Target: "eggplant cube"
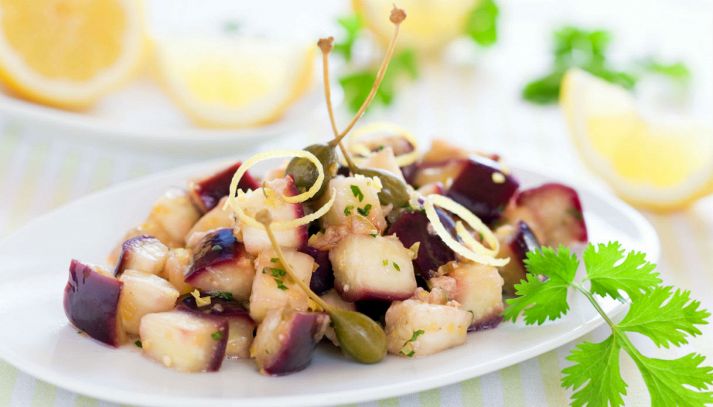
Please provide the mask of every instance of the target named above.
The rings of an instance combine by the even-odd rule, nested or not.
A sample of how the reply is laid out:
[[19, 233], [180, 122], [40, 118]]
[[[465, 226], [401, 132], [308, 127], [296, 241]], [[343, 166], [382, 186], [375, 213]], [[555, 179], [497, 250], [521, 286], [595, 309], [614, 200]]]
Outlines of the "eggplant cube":
[[214, 292], [230, 292], [236, 300], [247, 301], [250, 296], [251, 289], [255, 273], [251, 259], [247, 254], [244, 247], [235, 237], [232, 229], [218, 229], [205, 236], [193, 258], [192, 264], [185, 278], [186, 283], [203, 291]]
[[525, 260], [528, 252], [539, 250], [540, 246], [538, 239], [528, 225], [522, 221], [518, 221], [515, 227], [508, 225], [503, 225], [496, 231], [496, 235], [500, 241], [500, 249], [499, 258], [508, 258], [512, 259], [504, 266], [499, 268], [499, 272], [503, 278], [504, 282], [503, 290], [507, 293], [514, 294], [514, 285], [526, 278]]
[[140, 235], [127, 240], [122, 244], [122, 248], [114, 274], [120, 277], [124, 270], [129, 269], [140, 271], [146, 273], [158, 275], [163, 271], [169, 249], [158, 239], [152, 236]]
[[463, 309], [473, 314], [473, 321], [470, 330], [480, 330], [496, 327], [502, 319], [502, 313], [504, 309], [502, 295], [503, 280], [496, 268], [473, 263], [461, 263], [446, 275], [456, 280], [456, 287], [452, 298], [459, 303]]
[[196, 222], [187, 235], [186, 240], [187, 246], [192, 246], [199, 241], [209, 232], [217, 229], [234, 227], [235, 223], [233, 212], [228, 208], [224, 209], [223, 205], [226, 200], [225, 197], [219, 204], [205, 214]]
[[182, 295], [190, 292], [194, 289], [185, 280], [186, 276], [190, 269], [193, 259], [193, 255], [189, 250], [181, 248], [176, 249], [171, 249], [168, 254], [163, 274], [166, 278], [178, 291]]
[[64, 298], [63, 303], [66, 316], [75, 327], [83, 331], [93, 338], [108, 345], [117, 347], [126, 340], [118, 312], [119, 304], [123, 283], [98, 266], [84, 264], [76, 260], [72, 260], [69, 269], [69, 279], [64, 291]]
[[[207, 212], [216, 207], [221, 199], [229, 194], [229, 187], [235, 173], [243, 163], [237, 162], [209, 176], [192, 181], [189, 186], [191, 196], [194, 202], [203, 212]], [[250, 190], [257, 189], [260, 185], [249, 173], [245, 173], [239, 182], [238, 187], [243, 190]]]
[[[239, 204], [246, 214], [253, 216], [262, 209], [267, 209], [275, 222], [295, 220], [304, 216], [304, 210], [301, 204], [283, 202], [277, 194], [288, 196], [298, 195], [298, 191], [292, 178], [288, 177], [272, 180], [265, 183], [267, 190], [260, 188], [247, 192]], [[246, 250], [252, 255], [256, 255], [263, 251], [271, 248], [271, 243], [263, 227], [251, 225], [240, 220], [239, 224]], [[275, 235], [281, 247], [297, 249], [305, 245], [307, 240], [307, 226], [303, 225], [295, 228], [274, 230]]]
[[385, 300], [389, 301], [406, 299], [410, 297], [417, 287], [412, 260], [413, 254], [394, 236], [375, 236], [351, 234], [342, 239], [330, 252], [330, 259], [334, 270], [335, 280], [335, 288], [346, 301], [371, 300]]
[[168, 311], [174, 308], [179, 292], [167, 281], [155, 275], [133, 270], [127, 270], [120, 276], [120, 281], [124, 283], [119, 305], [119, 312], [122, 322], [125, 331], [130, 334], [138, 335], [141, 318], [146, 314], [159, 312]]
[[385, 315], [386, 326], [387, 346], [389, 353], [408, 357], [430, 355], [452, 347], [458, 346], [466, 342], [468, 328], [471, 324], [472, 315], [467, 311], [451, 305], [433, 304], [413, 299], [392, 303]]
[[173, 311], [149, 314], [142, 318], [140, 326], [140, 337], [144, 353], [167, 367], [186, 372], [218, 371], [224, 358], [228, 337], [228, 323], [221, 319], [178, 310]]
[[243, 308], [239, 303], [233, 300], [224, 299], [213, 296], [211, 302], [208, 306], [199, 307], [196, 303], [194, 296], [186, 296], [179, 305], [178, 309], [205, 315], [209, 315], [215, 318], [223, 319], [227, 322], [229, 331], [225, 355], [229, 358], [247, 358], [250, 356], [249, 351], [254, 335], [256, 324], [249, 315], [248, 311]]
[[395, 157], [394, 150], [390, 147], [384, 147], [379, 151], [371, 155], [360, 165], [365, 168], [380, 169], [389, 172], [400, 180], [406, 182]]
[[315, 348], [324, 335], [329, 322], [329, 317], [323, 313], [314, 313], [284, 309], [274, 309], [269, 311], [263, 321], [259, 326], [251, 348], [251, 354], [255, 359], [260, 373], [268, 375], [283, 375], [302, 370], [309, 365]]
[[320, 250], [310, 246], [306, 246], [300, 249], [301, 252], [310, 255], [314, 260], [317, 267], [313, 272], [310, 281], [310, 289], [318, 295], [321, 295], [334, 287], [334, 276], [331, 263], [329, 259], [329, 251], [325, 250]]
[[380, 203], [378, 196], [380, 185], [377, 180], [359, 175], [349, 177], [339, 176], [332, 179], [329, 183], [328, 189], [323, 198], [324, 201], [331, 199], [333, 194], [336, 195], [334, 203], [330, 209], [322, 218], [323, 226], [337, 226], [346, 224], [350, 216], [363, 216], [380, 232], [384, 230], [386, 226], [386, 221]]
[[[309, 303], [307, 294], [287, 276], [283, 266], [279, 261], [276, 254], [272, 250], [262, 252], [255, 261], [255, 272], [250, 299], [250, 315], [256, 322], [261, 322], [269, 310], [284, 307], [301, 311], [307, 311]], [[313, 258], [306, 254], [285, 249], [284, 254], [286, 259], [303, 282], [308, 285], [315, 265]]]
[[146, 225], [154, 224], [163, 231], [168, 241], [163, 242], [171, 247], [181, 247], [184, 245], [186, 236], [190, 230], [200, 217], [200, 212], [193, 204], [186, 191], [177, 188], [173, 188], [165, 193], [154, 205], [149, 215]]

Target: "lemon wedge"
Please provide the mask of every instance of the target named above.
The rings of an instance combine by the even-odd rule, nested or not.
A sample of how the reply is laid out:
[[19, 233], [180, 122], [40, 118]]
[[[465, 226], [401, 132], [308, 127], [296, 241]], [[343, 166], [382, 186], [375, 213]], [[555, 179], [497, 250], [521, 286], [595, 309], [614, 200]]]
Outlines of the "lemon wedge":
[[314, 57], [316, 46], [312, 44], [242, 37], [234, 38], [157, 40], [156, 45], [156, 62], [161, 81], [178, 106], [197, 124], [210, 127], [247, 127], [272, 122], [280, 118], [293, 103], [308, 90], [313, 76]]
[[65, 0], [0, 0], [0, 80], [12, 91], [22, 97], [38, 102], [69, 108], [80, 108], [89, 106], [101, 96], [126, 80], [136, 71], [145, 54], [146, 44], [141, 2], [137, 0], [103, 0], [87, 1]]
[[713, 192], [713, 131], [704, 125], [680, 118], [649, 118], [643, 115], [629, 92], [580, 70], [570, 70], [563, 79], [560, 102], [576, 146], [584, 161], [592, 170], [605, 179], [622, 198], [635, 205], [655, 210], [667, 211], [684, 208], [699, 198]]
[[[396, 5], [406, 11], [408, 16], [400, 28], [398, 47], [404, 49], [410, 49], [428, 51], [435, 50], [443, 46], [450, 41], [463, 34], [470, 12], [479, 4], [481, 0], [399, 0]], [[390, 22], [388, 16], [395, 3], [390, 0], [353, 0], [352, 3], [354, 11], [361, 16], [366, 25], [382, 43], [387, 44], [393, 33], [393, 26]]]

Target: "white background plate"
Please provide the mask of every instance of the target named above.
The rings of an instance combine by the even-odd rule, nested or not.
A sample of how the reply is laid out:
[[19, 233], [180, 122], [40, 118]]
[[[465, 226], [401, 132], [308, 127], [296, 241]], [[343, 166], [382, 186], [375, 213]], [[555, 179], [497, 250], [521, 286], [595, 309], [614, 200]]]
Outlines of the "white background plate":
[[[0, 357], [38, 378], [75, 392], [114, 402], [163, 406], [286, 406], [338, 404], [378, 399], [434, 388], [488, 373], [539, 355], [588, 333], [603, 322], [580, 296], [572, 296], [572, 309], [568, 316], [556, 322], [535, 327], [506, 323], [493, 330], [471, 334], [465, 345], [428, 357], [413, 359], [390, 357], [378, 365], [360, 365], [349, 361], [326, 346], [319, 349], [310, 367], [293, 375], [277, 378], [259, 376], [252, 361], [226, 361], [220, 372], [209, 374], [183, 374], [165, 368], [143, 357], [132, 344], [117, 350], [96, 343], [68, 324], [62, 309], [62, 294], [70, 258], [99, 263], [128, 228], [142, 220], [154, 200], [168, 187], [184, 185], [186, 180], [221, 167], [213, 163], [179, 169], [115, 187], [82, 199], [36, 220], [0, 244]], [[605, 194], [580, 190], [591, 240], [595, 242], [618, 240], [627, 248], [645, 251], [650, 261], [658, 260], [659, 244], [655, 232], [645, 219], [623, 203]], [[515, 174], [526, 187], [553, 179], [513, 165]], [[614, 315], [625, 307], [614, 301], [603, 301], [603, 308]]]

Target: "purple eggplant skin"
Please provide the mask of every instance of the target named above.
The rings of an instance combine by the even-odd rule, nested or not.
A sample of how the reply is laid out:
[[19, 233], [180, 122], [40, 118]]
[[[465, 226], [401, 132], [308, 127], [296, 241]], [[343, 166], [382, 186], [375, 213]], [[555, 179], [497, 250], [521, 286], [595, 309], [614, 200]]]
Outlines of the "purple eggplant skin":
[[210, 293], [201, 293], [202, 297], [207, 295], [212, 297], [210, 306], [200, 307], [196, 304], [195, 297], [189, 294], [183, 296], [178, 300], [177, 309], [201, 314], [219, 317], [235, 317], [239, 318], [243, 317], [252, 321], [248, 311], [240, 302], [230, 299], [225, 299], [222, 295], [218, 295]]
[[[448, 191], [447, 196], [465, 207], [487, 224], [490, 224], [500, 218], [509, 201], [519, 188], [519, 182], [504, 170], [499, 163], [484, 157], [472, 156], [465, 163], [461, 171], [454, 179]], [[495, 182], [500, 175], [504, 178], [503, 182]]]
[[[195, 204], [201, 209], [203, 213], [207, 212], [214, 208], [223, 197], [228, 195], [230, 184], [235, 173], [241, 166], [243, 162], [237, 162], [232, 165], [216, 173], [206, 177], [192, 181], [189, 188], [191, 196]], [[260, 186], [256, 179], [246, 172], [239, 182], [238, 187], [243, 190], [253, 190], [259, 188]]]
[[229, 335], [229, 324], [227, 320], [222, 320], [220, 321], [216, 320], [217, 325], [216, 328], [216, 332], [220, 332], [219, 339], [211, 338], [216, 342], [213, 354], [211, 360], [206, 368], [206, 372], [216, 372], [220, 369], [225, 358]]
[[501, 323], [503, 319], [503, 315], [496, 315], [488, 319], [475, 323], [468, 327], [468, 332], [474, 332], [486, 330], [495, 328]]
[[[402, 212], [402, 213], [388, 228], [386, 234], [395, 234], [406, 248], [410, 247], [417, 242], [420, 242], [417, 258], [413, 262], [415, 270], [418, 276], [425, 280], [435, 277], [438, 269], [442, 265], [455, 259], [455, 254], [435, 232], [431, 233], [430, 222], [424, 212], [420, 211]], [[454, 232], [455, 224], [452, 218], [444, 211], [437, 208], [436, 210], [443, 225], [450, 232]]]
[[116, 265], [114, 272], [114, 276], [119, 277], [123, 272], [126, 267], [126, 263], [131, 255], [133, 249], [140, 246], [145, 243], [162, 243], [156, 238], [152, 236], [143, 234], [138, 236], [133, 237], [123, 242], [121, 248], [121, 252]]
[[124, 334], [118, 317], [118, 305], [123, 285], [121, 281], [97, 271], [91, 266], [73, 259], [70, 264], [69, 271], [69, 279], [64, 291], [64, 308], [66, 316], [73, 325], [86, 333], [91, 337], [110, 346], [117, 347], [123, 342]]
[[334, 275], [331, 263], [329, 259], [329, 251], [325, 251], [319, 250], [310, 246], [305, 246], [298, 251], [310, 255], [314, 260], [318, 267], [312, 274], [310, 282], [310, 289], [318, 295], [322, 295], [334, 287]]
[[205, 236], [201, 242], [198, 250], [194, 253], [193, 262], [186, 275], [186, 282], [190, 283], [191, 279], [195, 278], [203, 271], [209, 267], [232, 261], [244, 254], [245, 249], [241, 243], [234, 236], [232, 228], [222, 228], [214, 231]]
[[535, 251], [540, 249], [540, 243], [527, 223], [523, 221], [519, 221], [516, 226], [516, 230], [509, 243], [510, 250], [514, 256], [514, 259], [523, 270], [525, 270], [525, 260], [529, 251]]
[[[275, 331], [262, 331], [258, 329], [257, 335], [271, 335], [270, 340], [280, 341], [277, 351], [268, 355], [256, 355], [256, 361], [261, 372], [268, 375], [279, 376], [303, 370], [310, 364], [315, 348], [324, 335], [329, 319], [326, 313], [320, 313], [283, 310], [273, 310], [277, 315], [272, 316], [282, 319]], [[260, 339], [256, 335], [255, 344]], [[272, 315], [268, 314], [266, 320]]]

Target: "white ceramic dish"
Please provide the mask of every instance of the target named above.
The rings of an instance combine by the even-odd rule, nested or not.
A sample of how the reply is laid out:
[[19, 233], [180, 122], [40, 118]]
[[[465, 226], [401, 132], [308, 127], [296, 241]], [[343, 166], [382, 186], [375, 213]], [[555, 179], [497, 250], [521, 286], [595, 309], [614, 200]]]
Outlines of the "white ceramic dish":
[[[377, 365], [361, 365], [349, 361], [327, 346], [319, 349], [310, 367], [302, 372], [278, 378], [260, 376], [251, 361], [226, 361], [220, 372], [209, 374], [183, 374], [165, 368], [143, 357], [133, 344], [114, 350], [93, 341], [68, 324], [62, 309], [62, 294], [70, 258], [100, 263], [126, 230], [144, 217], [152, 203], [167, 187], [184, 184], [187, 179], [221, 167], [214, 162], [175, 170], [118, 186], [82, 199], [35, 220], [0, 244], [0, 357], [33, 376], [74, 392], [119, 403], [160, 406], [274, 406], [331, 405], [386, 398], [446, 385], [491, 372], [539, 355], [588, 333], [603, 322], [581, 296], [573, 296], [573, 306], [568, 316], [556, 322], [534, 327], [505, 323], [493, 330], [471, 334], [465, 345], [428, 357], [413, 359], [390, 357]], [[659, 244], [653, 227], [639, 214], [612, 196], [579, 189], [592, 242], [618, 240], [627, 248], [645, 251], [652, 262], [658, 260]], [[525, 187], [554, 179], [536, 172], [511, 166]], [[624, 304], [605, 300], [602, 307], [613, 316], [624, 309]]]

